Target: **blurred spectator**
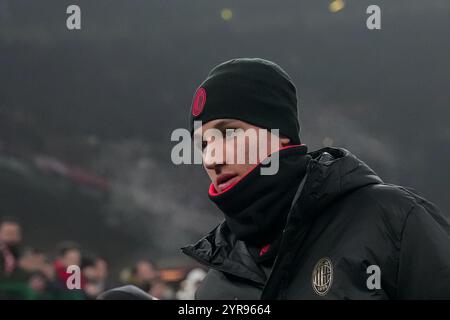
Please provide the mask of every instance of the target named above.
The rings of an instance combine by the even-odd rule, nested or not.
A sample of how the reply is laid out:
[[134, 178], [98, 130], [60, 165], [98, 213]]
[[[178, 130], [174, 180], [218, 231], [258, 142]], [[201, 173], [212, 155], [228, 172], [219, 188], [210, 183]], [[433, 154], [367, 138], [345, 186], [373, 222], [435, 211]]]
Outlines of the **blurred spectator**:
[[[81, 267], [81, 251], [80, 247], [77, 243], [73, 242], [66, 241], [61, 243], [58, 247], [58, 255], [54, 263], [54, 267], [56, 279], [56, 283], [59, 289], [61, 299], [85, 299], [84, 291], [75, 289], [69, 290], [67, 287], [67, 281], [71, 275], [71, 274], [67, 272], [67, 267], [71, 265], [75, 265]], [[85, 279], [81, 274], [81, 289], [83, 289], [85, 284]]]
[[42, 273], [46, 278], [50, 279], [54, 279], [54, 270], [52, 266], [48, 261], [46, 255], [41, 251], [34, 248], [28, 248], [30, 247], [24, 249], [20, 257], [19, 262], [19, 267], [25, 271], [32, 273], [37, 271]]
[[54, 288], [51, 288], [51, 283], [47, 277], [44, 273], [38, 271], [33, 273], [30, 277], [28, 283], [29, 288], [30, 292], [28, 299], [37, 300], [43, 300], [56, 299], [58, 298], [57, 291], [54, 290]]
[[18, 261], [20, 253], [20, 247], [22, 240], [22, 234], [21, 227], [17, 220], [7, 217], [9, 218], [3, 218], [0, 222], [0, 277], [7, 277], [11, 275], [18, 265]]
[[132, 269], [128, 279], [126, 281], [127, 284], [132, 284], [140, 288], [146, 292], [150, 291], [151, 284], [157, 277], [157, 272], [154, 267], [154, 266], [150, 261], [146, 260], [141, 260], [136, 263]]
[[106, 261], [100, 258], [87, 257], [83, 257], [82, 261], [82, 273], [84, 278], [86, 282], [83, 289], [88, 299], [94, 299], [101, 293], [106, 290], [105, 285], [107, 274], [107, 265]]
[[81, 262], [81, 251], [79, 245], [73, 242], [64, 242], [59, 245], [58, 251], [58, 255], [54, 263], [55, 272], [58, 280], [65, 285], [70, 275], [66, 271], [68, 266], [73, 265], [80, 266]]
[[105, 284], [108, 277], [108, 264], [106, 260], [98, 257], [96, 261], [96, 266], [99, 278], [103, 279], [103, 280]]
[[24, 249], [19, 261], [19, 268], [29, 274], [27, 283], [29, 288], [29, 292], [27, 295], [27, 299], [58, 299], [58, 287], [54, 284], [55, 272], [51, 263], [47, 259], [46, 255], [38, 249], [28, 247]]
[[154, 266], [150, 261], [146, 260], [140, 260], [130, 269], [126, 269], [122, 271], [121, 275], [121, 279], [123, 284], [129, 284], [134, 285], [138, 287], [146, 292], [159, 299], [167, 300], [170, 299], [175, 299], [175, 291], [173, 287], [160, 277], [160, 272], [156, 270]]
[[29, 290], [27, 284], [28, 277], [27, 273], [23, 271], [19, 268], [20, 248], [22, 241], [22, 234], [21, 227], [18, 221], [11, 217], [3, 217], [0, 222], [0, 299], [26, 299], [29, 294]]
[[[57, 255], [53, 262], [49, 260], [45, 253], [35, 248], [29, 247], [22, 248], [22, 233], [20, 224], [13, 218], [3, 218], [0, 222], [0, 299], [96, 299], [98, 295], [105, 291], [108, 274], [108, 265], [105, 259], [84, 253], [76, 242], [62, 242], [57, 247]], [[183, 281], [186, 270], [181, 268], [157, 270], [152, 262], [146, 259], [140, 259], [132, 267], [122, 272], [121, 279], [124, 284], [133, 284], [155, 297], [162, 300], [173, 299], [193, 299], [196, 289], [204, 277], [205, 273], [202, 269], [193, 269]], [[75, 289], [71, 290], [67, 288], [67, 282], [72, 273], [68, 273], [67, 268], [71, 265], [78, 265], [81, 271], [80, 277], [81, 289]]]

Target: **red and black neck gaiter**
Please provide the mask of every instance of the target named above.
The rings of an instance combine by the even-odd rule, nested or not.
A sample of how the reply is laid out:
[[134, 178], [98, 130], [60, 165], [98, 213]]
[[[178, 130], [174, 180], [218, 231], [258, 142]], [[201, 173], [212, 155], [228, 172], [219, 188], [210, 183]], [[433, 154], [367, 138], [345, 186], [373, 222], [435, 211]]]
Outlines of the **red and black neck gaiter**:
[[224, 214], [227, 225], [237, 238], [253, 245], [264, 245], [274, 240], [281, 232], [285, 225], [290, 206], [299, 185], [306, 172], [307, 165], [311, 157], [307, 153], [307, 147], [304, 145], [279, 150], [279, 169], [276, 175], [261, 175], [259, 167], [263, 166], [262, 162], [231, 188], [225, 192], [217, 194], [209, 194], [210, 199], [219, 207]]

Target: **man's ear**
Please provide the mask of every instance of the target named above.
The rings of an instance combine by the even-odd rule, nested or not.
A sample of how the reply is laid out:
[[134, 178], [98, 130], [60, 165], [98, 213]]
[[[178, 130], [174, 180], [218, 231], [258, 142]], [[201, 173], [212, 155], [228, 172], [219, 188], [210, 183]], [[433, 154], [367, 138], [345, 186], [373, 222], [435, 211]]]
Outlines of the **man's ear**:
[[290, 139], [281, 135], [280, 134], [279, 140], [280, 138], [280, 143], [281, 147], [284, 147], [289, 145], [290, 143]]

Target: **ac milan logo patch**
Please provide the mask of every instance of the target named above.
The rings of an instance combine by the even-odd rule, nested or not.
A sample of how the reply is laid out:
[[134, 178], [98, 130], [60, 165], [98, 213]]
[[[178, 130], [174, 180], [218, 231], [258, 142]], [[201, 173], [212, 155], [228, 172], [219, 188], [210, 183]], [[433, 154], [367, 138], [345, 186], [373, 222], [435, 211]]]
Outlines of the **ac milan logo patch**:
[[317, 263], [314, 268], [312, 275], [312, 286], [316, 294], [322, 296], [326, 295], [331, 287], [333, 280], [333, 267], [330, 258], [321, 258]]
[[203, 88], [201, 87], [196, 91], [195, 96], [193, 101], [192, 110], [192, 115], [195, 117], [199, 116], [202, 112], [204, 108], [206, 101], [206, 90]]

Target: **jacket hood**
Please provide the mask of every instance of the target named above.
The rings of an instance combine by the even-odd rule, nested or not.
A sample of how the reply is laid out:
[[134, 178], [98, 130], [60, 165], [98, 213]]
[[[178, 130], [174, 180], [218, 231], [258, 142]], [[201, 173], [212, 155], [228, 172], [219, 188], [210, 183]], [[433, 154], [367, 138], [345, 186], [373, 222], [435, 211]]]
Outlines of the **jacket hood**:
[[383, 182], [379, 176], [367, 165], [346, 149], [342, 148], [336, 148], [326, 147], [308, 154], [313, 158], [308, 165], [306, 181], [300, 198], [296, 205], [300, 206], [301, 210], [307, 214], [316, 214], [336, 199], [341, 197], [355, 190], [370, 184], [377, 184]]
[[[373, 170], [346, 149], [328, 147], [308, 153], [311, 157], [307, 167], [304, 185], [301, 193], [292, 210], [292, 214], [287, 223], [304, 223], [312, 219], [331, 203], [335, 200], [355, 190], [370, 184], [383, 183]], [[224, 271], [242, 277], [245, 273], [245, 277], [259, 283], [263, 283], [264, 274], [252, 259], [246, 248], [246, 244], [237, 239], [230, 231], [224, 221], [207, 235], [194, 244], [182, 248], [183, 252], [209, 267]]]

